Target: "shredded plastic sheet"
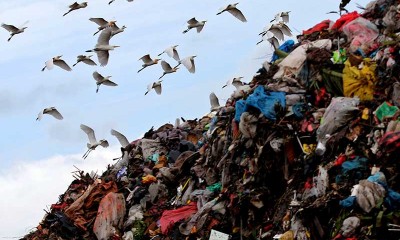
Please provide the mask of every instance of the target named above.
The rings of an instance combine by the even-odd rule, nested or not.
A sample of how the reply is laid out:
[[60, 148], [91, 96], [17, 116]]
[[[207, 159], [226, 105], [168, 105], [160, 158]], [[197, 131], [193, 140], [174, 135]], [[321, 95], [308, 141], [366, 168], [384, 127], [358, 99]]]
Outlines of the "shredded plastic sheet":
[[324, 48], [330, 50], [332, 46], [332, 41], [329, 39], [324, 39], [318, 40], [312, 42], [306, 43], [296, 48], [286, 57], [278, 64], [279, 68], [278, 72], [273, 76], [273, 79], [279, 79], [285, 76], [293, 75], [297, 76], [300, 72], [307, 57], [306, 51], [311, 48]]
[[358, 49], [362, 50], [364, 54], [365, 53], [369, 53], [372, 49], [372, 45], [374, 44], [374, 40], [378, 37], [379, 31], [375, 24], [372, 23], [368, 20], [359, 16], [358, 18], [350, 22], [343, 27], [343, 31], [351, 42], [349, 48], [350, 52], [354, 52]]
[[253, 107], [259, 109], [264, 116], [269, 119], [275, 121], [276, 119], [276, 110], [275, 112], [276, 107], [280, 107], [285, 109], [286, 105], [286, 100], [284, 92], [265, 92], [264, 88], [263, 86], [259, 86], [254, 90], [253, 94], [249, 95], [246, 100], [240, 100], [236, 102], [236, 106], [235, 119], [238, 123], [240, 120], [240, 118], [243, 112], [246, 112], [249, 107]]
[[164, 234], [167, 234], [169, 229], [173, 226], [173, 224], [181, 220], [186, 219], [190, 217], [197, 212], [197, 203], [195, 202], [191, 202], [190, 204], [176, 209], [170, 210], [165, 210], [162, 215], [160, 221], [161, 232]]
[[360, 226], [360, 219], [357, 217], [352, 216], [354, 217], [349, 217], [344, 220], [341, 228], [342, 234], [345, 237], [349, 237], [353, 235], [358, 227]]
[[359, 110], [356, 106], [359, 104], [359, 99], [355, 98], [337, 97], [333, 98], [330, 104], [326, 110], [321, 121], [321, 124], [317, 130], [317, 140], [320, 146], [317, 147], [317, 154], [323, 154], [325, 150], [324, 149], [326, 143], [329, 138], [329, 136], [336, 132], [339, 128], [343, 126], [349, 121], [355, 117], [354, 113]]
[[324, 20], [312, 27], [308, 29], [303, 31], [304, 36], [305, 35], [308, 35], [313, 33], [315, 32], [319, 32], [325, 30], [326, 30], [331, 27], [334, 23], [334, 22], [328, 19], [326, 20]]
[[355, 10], [354, 12], [348, 13], [343, 15], [334, 23], [330, 29], [331, 30], [337, 30], [341, 31], [343, 27], [347, 25], [347, 24], [355, 19], [356, 19], [360, 16]]
[[115, 234], [116, 228], [119, 229], [122, 227], [125, 214], [125, 199], [122, 193], [115, 193], [111, 192], [106, 195], [100, 202], [96, 219], [94, 223], [93, 230], [98, 240], [107, 240]]

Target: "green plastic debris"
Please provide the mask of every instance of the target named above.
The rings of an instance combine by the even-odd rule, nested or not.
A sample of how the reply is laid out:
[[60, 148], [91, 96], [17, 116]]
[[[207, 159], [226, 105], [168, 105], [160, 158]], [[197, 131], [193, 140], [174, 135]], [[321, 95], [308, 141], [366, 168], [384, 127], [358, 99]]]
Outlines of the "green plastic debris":
[[396, 106], [390, 106], [387, 102], [383, 102], [377, 109], [374, 114], [375, 114], [380, 121], [381, 121], [386, 118], [390, 118], [394, 116], [399, 110], [400, 109]]
[[333, 52], [333, 56], [332, 57], [333, 63], [338, 64], [342, 64], [347, 60], [346, 51], [346, 50], [342, 48]]
[[222, 187], [222, 185], [219, 181], [218, 183], [216, 183], [212, 185], [206, 187], [209, 191], [214, 192], [221, 191]]

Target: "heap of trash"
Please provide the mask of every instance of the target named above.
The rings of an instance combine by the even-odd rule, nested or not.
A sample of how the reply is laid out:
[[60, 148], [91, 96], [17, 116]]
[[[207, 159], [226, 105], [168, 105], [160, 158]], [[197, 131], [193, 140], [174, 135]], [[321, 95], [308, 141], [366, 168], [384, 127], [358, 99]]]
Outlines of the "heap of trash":
[[214, 94], [209, 95], [213, 106], [210, 113], [198, 119], [163, 125], [157, 129], [150, 129], [143, 137], [121, 148], [122, 157], [100, 176], [79, 171], [68, 188], [51, 207], [35, 230], [21, 239], [96, 239], [100, 240], [193, 239], [223, 240], [228, 239], [280, 239], [284, 240], [329, 239], [341, 240], [372, 239], [400, 239], [400, 118], [400, 1], [388, 0], [377, 0], [369, 3], [361, 13], [355, 12], [345, 13], [336, 21], [325, 20], [297, 36], [297, 43], [290, 39], [276, 49], [272, 61], [266, 61], [249, 84], [240, 84], [224, 106], [219, 106]]

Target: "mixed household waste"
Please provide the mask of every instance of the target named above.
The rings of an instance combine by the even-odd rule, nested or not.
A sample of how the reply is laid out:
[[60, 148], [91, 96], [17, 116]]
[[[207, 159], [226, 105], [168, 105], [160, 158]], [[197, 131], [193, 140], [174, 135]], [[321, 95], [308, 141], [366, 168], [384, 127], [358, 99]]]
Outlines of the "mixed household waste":
[[235, 79], [236, 89], [224, 106], [220, 106], [215, 94], [210, 94], [211, 112], [199, 119], [178, 121], [175, 125], [169, 124], [147, 131], [142, 139], [138, 139], [121, 148], [122, 157], [99, 176], [78, 171], [68, 188], [51, 207], [35, 230], [21, 239], [97, 239], [102, 240], [189, 239], [302, 239], [348, 239], [400, 239], [400, 124], [399, 120], [400, 94], [400, 1], [388, 0], [377, 0], [369, 3], [361, 13], [355, 12], [345, 13], [336, 21], [325, 20], [297, 36], [297, 42], [289, 40], [276, 49], [272, 61], [266, 61], [249, 84], [238, 84], [239, 79]]

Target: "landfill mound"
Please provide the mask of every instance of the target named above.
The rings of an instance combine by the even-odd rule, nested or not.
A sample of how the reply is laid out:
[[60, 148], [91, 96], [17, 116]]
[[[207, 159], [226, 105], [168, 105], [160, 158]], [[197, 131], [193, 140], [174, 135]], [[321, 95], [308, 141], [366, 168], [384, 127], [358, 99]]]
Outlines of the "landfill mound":
[[272, 60], [265, 62], [249, 84], [240, 84], [224, 106], [219, 106], [216, 97], [211, 93], [212, 110], [200, 119], [188, 120], [173, 125], [166, 124], [155, 130], [151, 128], [144, 136], [121, 149], [122, 156], [115, 165], [111, 166], [100, 176], [77, 171], [74, 181], [51, 207], [35, 230], [21, 239], [122, 239], [126, 240], [141, 239], [328, 239], [400, 239], [400, 181], [399, 168], [400, 124], [398, 120], [400, 101], [400, 35], [400, 1], [378, 0], [369, 3], [362, 12], [343, 13], [337, 21], [324, 20], [297, 37], [298, 43], [289, 40], [276, 49]]

